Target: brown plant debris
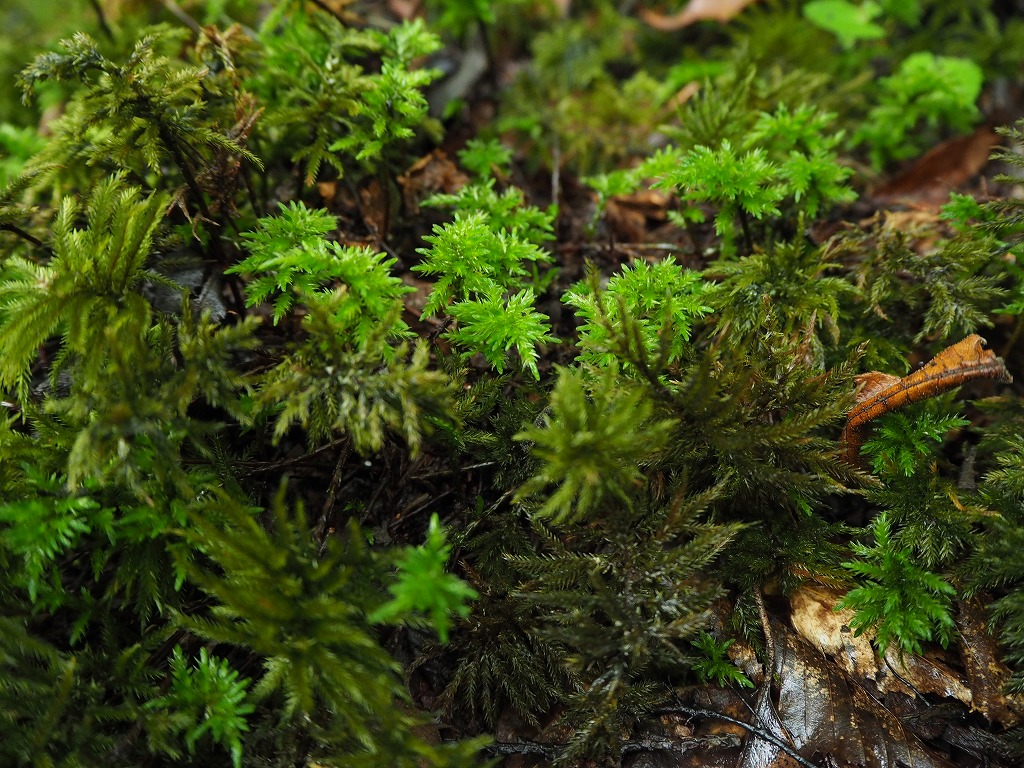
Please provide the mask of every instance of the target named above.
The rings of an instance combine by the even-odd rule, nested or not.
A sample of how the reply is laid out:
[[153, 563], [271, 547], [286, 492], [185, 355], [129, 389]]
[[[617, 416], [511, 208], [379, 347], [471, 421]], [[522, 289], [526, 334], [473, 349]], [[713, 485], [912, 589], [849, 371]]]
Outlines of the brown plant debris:
[[974, 380], [989, 379], [1005, 382], [1013, 381], [1003, 361], [990, 350], [984, 349], [985, 340], [977, 334], [973, 334], [945, 349], [916, 371], [902, 378], [876, 371], [855, 377], [859, 387], [857, 403], [848, 415], [842, 438], [845, 445], [845, 455], [849, 461], [856, 462], [865, 439], [867, 426], [871, 421], [905, 406], [943, 393]]

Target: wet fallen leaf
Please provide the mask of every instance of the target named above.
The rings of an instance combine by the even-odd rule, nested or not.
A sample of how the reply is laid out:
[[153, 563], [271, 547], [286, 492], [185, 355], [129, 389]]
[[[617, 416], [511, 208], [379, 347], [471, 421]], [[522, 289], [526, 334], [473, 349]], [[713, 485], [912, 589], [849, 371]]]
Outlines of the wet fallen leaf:
[[675, 31], [700, 21], [713, 20], [724, 23], [730, 20], [756, 0], [691, 0], [686, 7], [676, 14], [668, 15], [645, 9], [640, 11], [640, 16], [644, 22], [653, 28], [661, 31]]
[[967, 382], [982, 379], [991, 379], [1008, 382], [1012, 379], [1002, 360], [990, 350], [982, 349], [986, 341], [977, 334], [973, 334], [941, 352], [921, 368], [908, 375], [898, 379], [887, 374], [873, 371], [855, 379], [866, 387], [858, 393], [857, 403], [848, 415], [842, 438], [846, 448], [846, 456], [849, 461], [856, 462], [865, 438], [866, 426], [870, 421], [910, 404], [941, 394]]
[[[840, 590], [812, 585], [803, 585], [789, 596], [790, 610], [790, 621], [797, 634], [823, 654], [834, 659], [842, 669], [856, 679], [867, 679], [877, 682], [889, 682], [885, 679], [892, 676], [884, 673], [871, 642], [871, 635], [867, 633], [855, 636], [849, 625], [856, 613], [850, 609], [836, 610], [836, 606], [845, 595]], [[911, 696], [913, 692], [903, 686], [904, 692]]]
[[1003, 692], [1010, 676], [1010, 669], [999, 660], [995, 636], [989, 631], [984, 605], [976, 598], [960, 601], [956, 622], [961, 638], [961, 657], [972, 697], [971, 706], [991, 722], [996, 722], [1008, 728], [1019, 723], [1024, 712], [1024, 703], [1019, 696], [1008, 696]]
[[[933, 753], [887, 709], [852, 678], [783, 625], [773, 622], [777, 653], [774, 670], [779, 685], [778, 714], [781, 727], [774, 735], [788, 739], [803, 757], [812, 759], [817, 756], [828, 759], [832, 764], [884, 768], [907, 766], [914, 768], [945, 768], [950, 765], [941, 757]], [[775, 768], [776, 764], [766, 763], [763, 768]], [[756, 763], [744, 768], [756, 768]]]
[[[800, 764], [777, 744], [752, 735], [745, 741], [739, 768], [795, 768]], [[754, 711], [753, 721], [759, 729], [773, 736], [792, 747], [793, 743], [771, 699], [768, 686], [764, 686], [759, 692]]]
[[897, 649], [890, 649], [885, 656], [885, 665], [917, 694], [931, 694], [942, 698], [953, 699], [970, 706], [972, 699], [972, 691], [961, 677], [959, 673], [938, 654], [929, 652], [921, 656], [906, 654], [901, 657]]
[[881, 200], [897, 199], [922, 203], [939, 204], [947, 201], [950, 192], [976, 176], [987, 164], [991, 153], [1000, 141], [1000, 137], [988, 126], [981, 126], [971, 135], [955, 137], [939, 144], [920, 157], [907, 168], [874, 192], [874, 198]]

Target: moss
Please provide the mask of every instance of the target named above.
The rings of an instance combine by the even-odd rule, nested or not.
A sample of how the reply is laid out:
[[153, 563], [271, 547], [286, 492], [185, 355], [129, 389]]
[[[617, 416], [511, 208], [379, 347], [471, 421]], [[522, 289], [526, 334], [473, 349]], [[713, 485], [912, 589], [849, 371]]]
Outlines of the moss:
[[[121, 14], [44, 29], [50, 52], [19, 51], [22, 93], [33, 110], [59, 93], [64, 106], [44, 123], [13, 117], [17, 93], [0, 101], [0, 461], [0, 721], [0, 763], [50, 765], [209, 765], [481, 765], [484, 744], [514, 715], [540, 755], [567, 764], [615, 763], [632, 750], [658, 708], [692, 686], [749, 684], [728, 659], [750, 640], [770, 665], [772, 590], [792, 591], [808, 578], [847, 586], [856, 626], [911, 654], [949, 639], [956, 601], [971, 593], [988, 599], [1015, 691], [1023, 679], [1021, 399], [1010, 382], [975, 384], [887, 416], [867, 438], [863, 465], [841, 439], [862, 372], [884, 380], [983, 328], [995, 349], [1013, 350], [1022, 328], [1021, 207], [1006, 179], [989, 179], [989, 197], [958, 194], [934, 216], [886, 209], [867, 191], [880, 173], [983, 118], [994, 81], [1016, 78], [1018, 24], [989, 3], [879, 3], [868, 34], [840, 39], [798, 3], [759, 3], [725, 26], [698, 24], [674, 38], [604, 0], [573, 5], [564, 19], [528, 2], [467, 5], [436, 1], [424, 20], [386, 25], [349, 3], [178, 3], [179, 16], [120, 3]], [[450, 106], [434, 104], [443, 70], [478, 44], [489, 66]], [[967, 440], [978, 443], [975, 487], [970, 479]]]

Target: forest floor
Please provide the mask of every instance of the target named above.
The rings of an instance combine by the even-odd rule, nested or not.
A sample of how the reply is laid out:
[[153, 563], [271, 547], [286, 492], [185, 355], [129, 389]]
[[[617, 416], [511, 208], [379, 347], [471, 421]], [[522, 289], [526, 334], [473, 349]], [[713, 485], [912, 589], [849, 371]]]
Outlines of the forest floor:
[[[9, 613], [84, 682], [38, 728], [60, 746], [74, 742], [76, 712], [124, 698], [124, 712], [153, 715], [99, 743], [156, 767], [230, 751], [257, 766], [369, 764], [392, 746], [379, 722], [394, 714], [404, 765], [457, 766], [429, 750], [484, 736], [477, 764], [716, 768], [1010, 768], [1024, 764], [1024, 460], [1024, 267], [1024, 158], [1024, 21], [1017, 3], [724, 1], [714, 2], [319, 0], [274, 4], [279, 29], [247, 3], [98, 3], [97, 39], [127, 62], [144, 60], [105, 26], [168, 19], [190, 39], [175, 54], [204, 62], [173, 125], [196, 152], [144, 153], [145, 140], [175, 147], [142, 110], [123, 124], [95, 93], [132, 65], [66, 87], [24, 131], [51, 149], [19, 153], [1, 130], [2, 163], [39, 174], [1, 206], [0, 335], [31, 327], [16, 314], [31, 295], [58, 314], [53, 244], [95, 213], [90, 208], [61, 229], [59, 200], [128, 181], [167, 202], [152, 227], [173, 231], [145, 283], [139, 348], [111, 346], [109, 370], [82, 353], [78, 318], [46, 326], [30, 349], [0, 339], [0, 387], [13, 418], [1, 440], [0, 566], [11, 562]], [[287, 613], [281, 604], [323, 605], [283, 577], [262, 582], [280, 615], [243, 590], [250, 571], [215, 552], [249, 523], [267, 574], [314, 573], [320, 563], [377, 551], [336, 625]], [[171, 693], [188, 674], [169, 674], [172, 649], [205, 660], [209, 649], [266, 690], [222, 732], [184, 723]], [[24, 545], [38, 510], [25, 500], [62, 498], [66, 494], [107, 511], [171, 509], [144, 535], [90, 522], [46, 545]], [[385, 706], [324, 662], [357, 636]], [[167, 281], [181, 284], [224, 344], [186, 344], [202, 335], [179, 301], [166, 311], [154, 297]], [[39, 59], [23, 82], [65, 85], [101, 57]], [[150, 386], [188, 370], [188, 353], [209, 366], [165, 396], [184, 405], [145, 411]], [[427, 36], [418, 22], [440, 31], [436, 50], [410, 55], [402, 47]], [[96, 108], [87, 130], [61, 132], [78, 117], [69, 104]], [[245, 23], [220, 29], [196, 20], [236, 12]], [[307, 529], [284, 522], [285, 487]], [[279, 563], [270, 537], [298, 532]], [[143, 560], [152, 557], [154, 577], [123, 580]], [[130, 126], [139, 146], [108, 150]], [[109, 317], [136, 306], [119, 294]]]

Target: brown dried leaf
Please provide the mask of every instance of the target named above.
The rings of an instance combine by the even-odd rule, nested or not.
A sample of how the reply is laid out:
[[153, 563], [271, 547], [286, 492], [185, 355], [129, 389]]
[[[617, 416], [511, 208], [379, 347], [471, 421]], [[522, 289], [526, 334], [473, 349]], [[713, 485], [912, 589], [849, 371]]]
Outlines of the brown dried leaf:
[[697, 22], [705, 20], [715, 20], [723, 23], [730, 20], [755, 0], [691, 0], [684, 9], [674, 15], [666, 15], [658, 12], [645, 9], [641, 10], [639, 15], [643, 21], [653, 28], [660, 31], [676, 31]]
[[990, 350], [982, 349], [986, 341], [977, 334], [973, 334], [939, 353], [920, 369], [879, 389], [879, 385], [887, 375], [875, 371], [865, 375], [872, 394], [857, 403], [848, 415], [843, 435], [847, 459], [853, 463], [857, 460], [860, 447], [864, 443], [866, 425], [872, 420], [910, 404], [941, 394], [967, 382], [982, 379], [993, 379], [1006, 382], [1013, 380], [1002, 361]]
[[948, 768], [949, 764], [940, 756], [932, 754], [917, 737], [905, 729], [898, 718], [848, 675], [781, 624], [773, 623], [777, 652], [774, 670], [780, 685], [778, 712], [782, 733], [773, 734], [786, 737], [804, 757], [823, 756], [840, 765], [863, 766], [867, 768]]
[[1024, 712], [1024, 703], [1019, 696], [1008, 696], [1003, 692], [1011, 674], [1009, 668], [1000, 661], [995, 638], [988, 628], [984, 606], [980, 600], [974, 598], [960, 602], [956, 618], [957, 626], [961, 636], [961, 657], [973, 699], [968, 703], [990, 721], [999, 723], [1005, 727], [1011, 727], [1019, 723]]
[[419, 202], [436, 193], [454, 193], [468, 182], [468, 178], [441, 149], [435, 149], [433, 152], [419, 159], [398, 178], [398, 183], [402, 187], [403, 201], [409, 212], [413, 214], [419, 212]]
[[803, 585], [789, 596], [791, 610], [790, 621], [797, 634], [823, 654], [834, 659], [841, 668], [855, 679], [866, 679], [874, 681], [883, 692], [893, 689], [893, 684], [902, 692], [912, 697], [913, 692], [905, 686], [900, 687], [899, 680], [890, 674], [882, 667], [871, 643], [872, 637], [869, 632], [855, 636], [849, 625], [855, 613], [850, 609], [836, 610], [836, 605], [844, 598], [844, 593], [836, 589], [812, 585]]
[[937, 204], [948, 200], [949, 192], [975, 177], [987, 164], [992, 151], [998, 144], [1001, 138], [988, 126], [981, 126], [973, 134], [952, 138], [935, 146], [891, 180], [875, 191], [875, 198], [881, 200], [899, 199], [903, 201]]
[[900, 381], [901, 377], [876, 371], [871, 371], [854, 377], [857, 385], [856, 402], [860, 403], [873, 397], [882, 391], [894, 385]]
[[946, 662], [941, 653], [931, 650], [920, 656], [906, 654], [901, 657], [897, 649], [888, 649], [885, 659], [886, 666], [902, 679], [918, 694], [932, 694], [939, 697], [957, 700], [969, 706], [972, 699], [972, 693], [958, 672]]
[[380, 182], [375, 179], [360, 189], [359, 193], [360, 209], [363, 220], [369, 230], [376, 239], [383, 239], [387, 237], [388, 227], [391, 216], [390, 199], [386, 191]]
[[616, 241], [631, 243], [642, 241], [647, 229], [645, 215], [640, 211], [622, 204], [613, 197], [607, 203], [605, 210], [605, 217], [609, 230], [614, 236]]
[[605, 218], [610, 230], [618, 241], [626, 243], [642, 242], [648, 234], [648, 221], [661, 222], [667, 220], [667, 211], [672, 199], [667, 195], [653, 190], [629, 195], [615, 196], [608, 200], [605, 211]]
[[317, 182], [316, 187], [318, 192], [325, 202], [326, 203], [332, 203], [337, 192], [338, 185], [337, 181], [331, 180], [333, 181], [325, 181]]

